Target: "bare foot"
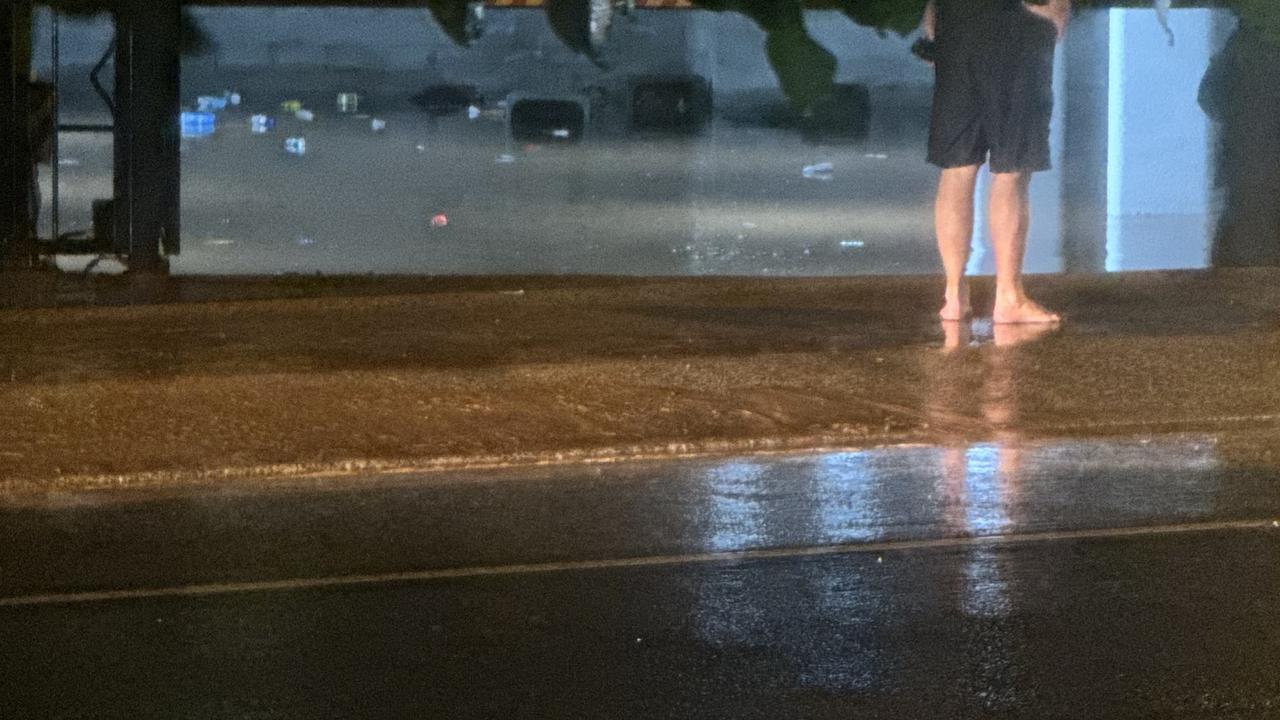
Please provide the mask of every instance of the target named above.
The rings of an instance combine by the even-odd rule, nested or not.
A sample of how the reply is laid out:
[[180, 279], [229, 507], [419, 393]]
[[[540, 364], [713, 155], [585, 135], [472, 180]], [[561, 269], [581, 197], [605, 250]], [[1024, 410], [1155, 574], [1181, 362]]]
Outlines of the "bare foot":
[[998, 301], [994, 310], [993, 319], [994, 324], [1049, 324], [1061, 322], [1061, 316], [1028, 299], [1024, 298], [1019, 302], [1015, 303], [1003, 303]]
[[999, 348], [1010, 348], [1036, 341], [1059, 330], [1057, 324], [1049, 323], [1040, 323], [1038, 324], [998, 324], [993, 326], [993, 344]]

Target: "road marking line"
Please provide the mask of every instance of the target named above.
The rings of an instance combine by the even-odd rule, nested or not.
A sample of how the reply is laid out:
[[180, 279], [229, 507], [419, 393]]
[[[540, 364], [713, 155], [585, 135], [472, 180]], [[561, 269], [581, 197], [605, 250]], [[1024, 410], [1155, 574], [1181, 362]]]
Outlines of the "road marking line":
[[0, 598], [0, 607], [16, 607], [167, 598], [173, 597], [188, 598], [266, 592], [280, 592], [399, 583], [419, 583], [442, 580], [600, 570], [741, 562], [754, 560], [799, 558], [993, 546], [1011, 546], [1049, 542], [1202, 533], [1235, 530], [1272, 530], [1280, 528], [1280, 520], [1268, 519], [1195, 523], [1123, 528], [1092, 529], [974, 537], [973, 536], [790, 548], [765, 549], [730, 552], [663, 555], [643, 557], [486, 566], [362, 575], [348, 575], [264, 581], [200, 584], [168, 587], [34, 595]]

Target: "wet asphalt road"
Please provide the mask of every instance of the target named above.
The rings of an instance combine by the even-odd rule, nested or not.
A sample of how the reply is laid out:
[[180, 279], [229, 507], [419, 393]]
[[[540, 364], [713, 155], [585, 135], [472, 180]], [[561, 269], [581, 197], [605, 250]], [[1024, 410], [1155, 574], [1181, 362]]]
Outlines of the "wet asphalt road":
[[1280, 474], [1271, 462], [1276, 433], [1264, 429], [1247, 433], [1045, 443], [1005, 442], [784, 456], [361, 479], [301, 479], [269, 488], [247, 483], [174, 491], [111, 491], [5, 496], [0, 504], [0, 692], [8, 718], [710, 717], [737, 718], [1280, 718]]

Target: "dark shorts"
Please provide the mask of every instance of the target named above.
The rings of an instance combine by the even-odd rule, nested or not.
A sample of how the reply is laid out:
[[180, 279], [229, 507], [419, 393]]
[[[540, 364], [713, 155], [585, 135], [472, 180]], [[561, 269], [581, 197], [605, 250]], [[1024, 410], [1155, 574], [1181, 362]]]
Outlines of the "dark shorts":
[[927, 161], [944, 168], [978, 165], [989, 160], [991, 170], [998, 173], [1047, 170], [1050, 166], [1049, 129], [1053, 111], [1053, 71], [1056, 30], [1053, 23], [1027, 10], [1019, 0], [938, 0], [936, 75]]

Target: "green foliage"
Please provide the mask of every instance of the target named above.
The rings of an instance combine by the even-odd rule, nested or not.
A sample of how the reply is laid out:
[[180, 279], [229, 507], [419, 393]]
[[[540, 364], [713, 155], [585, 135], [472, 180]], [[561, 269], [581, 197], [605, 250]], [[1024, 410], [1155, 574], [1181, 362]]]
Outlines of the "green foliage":
[[1280, 0], [1231, 0], [1230, 5], [1240, 18], [1241, 25], [1256, 33], [1274, 45], [1280, 46]]
[[465, 46], [471, 43], [467, 33], [467, 0], [425, 0], [425, 4], [439, 27], [458, 45]]

